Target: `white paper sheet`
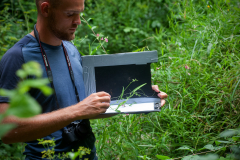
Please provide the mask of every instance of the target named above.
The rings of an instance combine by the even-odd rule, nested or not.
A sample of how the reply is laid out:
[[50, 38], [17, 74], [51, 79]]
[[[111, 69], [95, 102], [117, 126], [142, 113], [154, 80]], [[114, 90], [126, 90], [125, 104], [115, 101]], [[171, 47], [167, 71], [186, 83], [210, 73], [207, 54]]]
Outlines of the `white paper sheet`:
[[[140, 103], [138, 104], [134, 104], [130, 105], [128, 104], [124, 104], [124, 105], [119, 107], [118, 110], [122, 112], [133, 112], [148, 111], [154, 110], [154, 103]], [[117, 109], [118, 105], [110, 105], [110, 106], [105, 113], [119, 113], [114, 110]]]

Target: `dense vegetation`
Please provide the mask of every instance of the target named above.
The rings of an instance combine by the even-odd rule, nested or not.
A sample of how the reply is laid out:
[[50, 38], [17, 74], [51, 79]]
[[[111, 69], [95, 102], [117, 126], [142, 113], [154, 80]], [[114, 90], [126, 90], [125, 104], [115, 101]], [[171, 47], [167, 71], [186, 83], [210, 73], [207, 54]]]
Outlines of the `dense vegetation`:
[[[240, 82], [240, 2], [236, 0], [174, 0], [150, 0], [115, 1], [111, 0], [99, 1], [87, 0], [83, 17], [87, 20], [92, 29], [102, 37], [108, 37], [108, 43], [103, 44], [108, 54], [126, 52], [150, 50], [157, 50], [159, 54], [159, 62], [152, 65], [152, 78], [153, 84], [158, 84], [161, 90], [168, 93], [167, 103], [159, 113], [128, 115], [120, 115], [107, 119], [92, 120], [92, 124], [97, 140], [96, 145], [99, 159], [164, 159], [162, 155], [175, 158], [208, 151], [216, 154], [204, 159], [228, 159], [230, 153], [235, 153], [235, 159], [239, 159], [239, 144], [231, 145], [239, 141], [239, 131], [220, 134], [223, 130], [239, 128], [240, 116], [240, 90], [239, 86]], [[2, 0], [0, 4], [0, 56], [23, 36], [31, 31], [36, 21], [36, 11], [34, 2], [23, 0]], [[104, 54], [89, 26], [83, 21], [77, 31], [74, 43], [82, 54], [93, 54], [92, 50], [98, 47], [94, 54]], [[0, 143], [0, 156], [18, 157], [12, 153], [23, 150], [18, 145], [8, 146]], [[197, 156], [189, 156], [181, 159], [197, 159]]]

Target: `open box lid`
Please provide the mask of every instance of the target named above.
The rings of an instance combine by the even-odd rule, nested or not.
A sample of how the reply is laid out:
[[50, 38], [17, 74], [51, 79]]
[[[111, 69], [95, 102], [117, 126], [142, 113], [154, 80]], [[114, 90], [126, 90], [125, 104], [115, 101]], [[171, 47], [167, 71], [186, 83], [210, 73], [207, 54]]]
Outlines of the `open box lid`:
[[[85, 88], [86, 96], [101, 91], [105, 91], [111, 95], [111, 105], [105, 114], [112, 113], [144, 113], [149, 112], [160, 111], [160, 99], [157, 95], [157, 93], [152, 90], [151, 83], [151, 77], [150, 64], [158, 61], [158, 56], [157, 51], [146, 51], [144, 52], [136, 52], [124, 53], [86, 56], [82, 56], [83, 75]], [[132, 96], [128, 98], [138, 86], [143, 86], [136, 91], [137, 95]]]

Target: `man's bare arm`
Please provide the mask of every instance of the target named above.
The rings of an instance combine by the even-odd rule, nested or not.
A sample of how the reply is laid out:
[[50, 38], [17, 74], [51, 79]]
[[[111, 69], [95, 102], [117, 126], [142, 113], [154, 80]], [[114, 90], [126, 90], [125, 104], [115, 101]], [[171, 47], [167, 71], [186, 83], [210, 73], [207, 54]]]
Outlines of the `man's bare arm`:
[[[13, 116], [9, 116], [4, 119], [3, 123], [13, 123], [17, 124], [17, 128], [12, 130], [3, 137], [2, 136], [2, 141], [7, 144], [19, 142], [25, 142], [35, 140], [46, 136], [64, 127], [69, 124], [73, 121], [80, 119], [90, 119], [97, 116], [101, 113], [105, 113], [105, 112], [109, 106], [110, 100], [110, 95], [104, 92], [99, 92], [91, 95], [82, 101], [75, 105], [71, 106], [51, 112], [42, 114], [29, 118], [18, 118]], [[0, 112], [2, 113], [9, 107], [9, 103], [0, 103]]]

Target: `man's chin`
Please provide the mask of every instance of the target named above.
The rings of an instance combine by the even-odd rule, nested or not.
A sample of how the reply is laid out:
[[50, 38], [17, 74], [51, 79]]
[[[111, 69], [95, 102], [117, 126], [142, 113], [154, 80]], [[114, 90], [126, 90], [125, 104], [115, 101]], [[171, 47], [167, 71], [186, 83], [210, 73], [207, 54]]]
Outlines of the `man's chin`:
[[72, 34], [72, 35], [60, 38], [63, 40], [70, 41], [74, 39], [75, 38], [75, 34]]
[[69, 41], [73, 40], [75, 38], [75, 34], [73, 34], [70, 39]]

